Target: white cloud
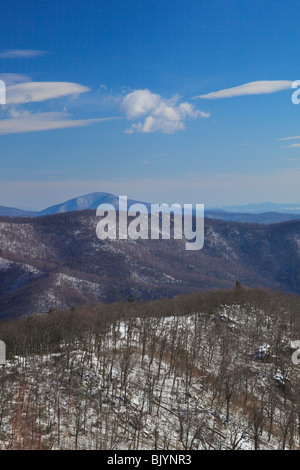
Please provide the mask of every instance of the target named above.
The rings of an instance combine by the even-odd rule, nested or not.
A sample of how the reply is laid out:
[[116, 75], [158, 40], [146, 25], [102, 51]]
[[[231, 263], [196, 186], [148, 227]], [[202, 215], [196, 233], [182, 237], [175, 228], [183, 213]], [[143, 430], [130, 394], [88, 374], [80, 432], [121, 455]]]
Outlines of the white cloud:
[[0, 119], [0, 135], [6, 135], [11, 134], [33, 132], [69, 128], [88, 126], [95, 123], [111, 120], [117, 118], [103, 118], [95, 119], [75, 120], [71, 119], [71, 115], [64, 112], [53, 112], [32, 114], [27, 111], [20, 111], [13, 109], [9, 112], [10, 117], [7, 119]]
[[193, 105], [187, 102], [178, 103], [180, 97], [176, 96], [171, 99], [166, 99], [157, 94], [153, 93], [147, 89], [137, 90], [126, 95], [121, 102], [121, 109], [126, 115], [129, 120], [133, 120], [142, 119], [133, 123], [131, 127], [125, 131], [126, 133], [141, 132], [147, 133], [156, 131], [160, 131], [164, 133], [172, 133], [185, 128], [184, 122], [188, 119], [195, 119], [201, 117], [208, 117], [211, 115], [203, 111], [196, 110]]
[[256, 81], [247, 83], [236, 87], [225, 89], [194, 97], [194, 99], [202, 98], [203, 99], [215, 99], [228, 98], [240, 96], [251, 95], [268, 94], [273, 93], [292, 88], [292, 81], [282, 80], [276, 81]]
[[73, 115], [66, 113], [66, 106], [63, 111], [55, 112], [39, 112], [33, 113], [27, 110], [22, 109], [23, 105], [39, 102], [43, 102], [51, 99], [68, 96], [75, 97], [91, 90], [87, 87], [76, 83], [62, 82], [31, 82], [29, 78], [22, 75], [14, 74], [2, 74], [1, 76], [6, 84], [11, 83], [6, 88], [6, 106], [3, 107], [5, 118], [0, 119], [0, 135], [43, 131], [88, 126], [92, 124], [115, 119], [119, 119], [119, 117], [108, 117], [93, 119], [73, 119]]
[[38, 57], [47, 54], [47, 53], [48, 52], [39, 50], [23, 49], [7, 49], [9, 50], [5, 50], [0, 53], [0, 59], [25, 59]]
[[298, 148], [300, 147], [300, 143], [295, 143], [297, 144], [291, 144], [280, 148], [286, 149], [287, 148]]
[[[300, 138], [300, 136], [293, 136], [289, 137], [279, 138], [276, 140], [280, 141], [297, 140], [299, 140]], [[281, 147], [281, 149], [295, 148], [299, 148], [300, 147], [300, 143], [294, 143], [296, 144], [291, 144]]]
[[8, 86], [13, 85], [22, 82], [28, 82], [32, 80], [27, 76], [21, 74], [9, 73], [3, 73], [1, 74], [0, 75], [0, 80], [4, 81], [7, 87]]
[[8, 86], [6, 91], [7, 95], [7, 104], [19, 104], [35, 102], [40, 102], [51, 99], [69, 95], [76, 95], [90, 91], [89, 88], [79, 84], [64, 82], [27, 82], [25, 83], [21, 83], [14, 85]]
[[152, 93], [149, 90], [145, 89], [143, 90], [137, 90], [126, 95], [121, 104], [121, 109], [125, 111], [126, 114], [129, 119], [134, 119], [142, 115], [147, 114], [154, 110], [159, 104], [161, 99], [160, 95]]
[[293, 136], [289, 137], [279, 138], [276, 140], [280, 141], [282, 141], [291, 140], [300, 139], [300, 136]]

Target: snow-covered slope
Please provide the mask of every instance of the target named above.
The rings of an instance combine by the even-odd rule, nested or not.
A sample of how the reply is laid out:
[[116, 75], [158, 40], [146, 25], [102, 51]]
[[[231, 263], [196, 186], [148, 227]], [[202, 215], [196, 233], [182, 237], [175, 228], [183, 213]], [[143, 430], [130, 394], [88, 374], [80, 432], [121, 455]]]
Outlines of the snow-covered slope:
[[[74, 211], [87, 210], [96, 210], [100, 204], [112, 204], [117, 210], [119, 207], [119, 198], [113, 194], [101, 192], [97, 192], [75, 198], [54, 206], [52, 206], [40, 212], [39, 215], [45, 215], [61, 213]], [[128, 199], [128, 205], [140, 202]], [[147, 206], [150, 205], [147, 203], [143, 203]]]
[[[127, 319], [118, 319], [118, 304], [107, 311], [102, 307], [71, 312], [59, 312], [0, 327], [0, 334], [6, 340], [9, 359], [0, 378], [1, 387], [0, 404], [1, 421], [0, 434], [0, 449], [83, 449], [178, 450], [299, 449], [299, 367], [292, 362], [293, 340], [298, 339], [300, 332], [296, 314], [286, 308], [279, 295], [272, 297], [253, 292], [253, 306], [250, 302], [224, 304], [204, 311], [197, 308], [197, 300], [192, 297], [159, 305], [141, 305], [139, 318], [137, 305], [131, 312], [127, 307]], [[166, 307], [171, 311], [176, 307], [177, 315], [162, 316]]]

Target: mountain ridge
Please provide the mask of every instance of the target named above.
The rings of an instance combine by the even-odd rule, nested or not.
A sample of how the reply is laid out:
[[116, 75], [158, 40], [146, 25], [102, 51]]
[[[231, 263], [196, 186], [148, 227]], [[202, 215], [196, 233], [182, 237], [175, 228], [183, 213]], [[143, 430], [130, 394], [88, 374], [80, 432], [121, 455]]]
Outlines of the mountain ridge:
[[0, 217], [0, 318], [4, 319], [36, 313], [45, 313], [52, 308], [69, 308], [73, 306], [98, 302], [109, 302], [127, 299], [131, 296], [137, 300], [147, 300], [173, 296], [178, 294], [217, 288], [226, 289], [234, 287], [237, 279], [243, 286], [276, 289], [293, 294], [300, 294], [300, 221], [291, 221], [272, 225], [246, 224], [209, 219], [205, 219], [205, 231], [204, 246], [200, 251], [191, 252], [185, 251], [185, 240], [99, 240], [96, 235], [97, 220], [94, 211], [84, 210], [29, 219]]
[[[219, 208], [205, 209], [205, 216], [212, 219], [217, 219], [250, 223], [272, 224], [292, 220], [296, 220], [300, 219], [300, 204], [285, 204], [264, 203], [260, 204], [250, 204], [243, 206], [230, 206]], [[0, 206], [0, 216], [17, 217], [36, 217], [83, 210], [96, 210], [100, 204], [112, 204], [117, 210], [119, 203], [119, 197], [111, 193], [103, 192], [95, 192], [76, 197], [55, 205], [50, 206], [40, 211], [28, 211], [10, 207]], [[133, 204], [143, 204], [149, 209], [152, 203], [137, 201], [139, 200], [128, 199], [128, 207]], [[294, 208], [295, 213], [291, 212]]]
[[300, 214], [300, 203], [295, 204], [281, 203], [263, 202], [265, 203], [252, 203], [244, 205], [232, 205], [218, 208], [214, 208], [211, 210], [223, 210], [227, 212], [253, 213], [260, 214], [268, 212], [289, 213], [296, 213]]

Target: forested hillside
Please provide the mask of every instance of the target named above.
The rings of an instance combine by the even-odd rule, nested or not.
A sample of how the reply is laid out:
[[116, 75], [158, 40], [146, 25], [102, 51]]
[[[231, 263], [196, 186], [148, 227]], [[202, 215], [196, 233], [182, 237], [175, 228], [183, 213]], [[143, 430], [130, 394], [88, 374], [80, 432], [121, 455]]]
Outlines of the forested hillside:
[[0, 218], [0, 318], [12, 318], [34, 313], [45, 313], [54, 308], [62, 309], [94, 302], [126, 300], [130, 296], [137, 300], [170, 297], [199, 290], [218, 288], [233, 288], [237, 279], [245, 286], [271, 288], [291, 293], [300, 294], [300, 220], [267, 226], [224, 221], [206, 220], [204, 246], [202, 250], [191, 252], [185, 250], [185, 240], [99, 240], [96, 235], [97, 220], [94, 211], [82, 211], [28, 219]]
[[256, 289], [244, 289], [238, 285], [235, 290], [198, 293], [150, 302], [120, 302], [109, 305], [103, 304], [34, 316], [0, 324], [0, 336], [7, 344], [7, 363], [0, 372], [0, 449], [185, 449], [300, 449], [300, 417], [299, 370], [296, 341], [300, 339], [300, 298]]

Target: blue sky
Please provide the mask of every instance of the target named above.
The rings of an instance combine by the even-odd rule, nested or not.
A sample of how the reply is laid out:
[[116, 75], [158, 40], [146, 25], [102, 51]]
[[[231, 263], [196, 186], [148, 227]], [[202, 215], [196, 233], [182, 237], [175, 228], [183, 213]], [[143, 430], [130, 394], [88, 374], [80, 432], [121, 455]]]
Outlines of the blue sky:
[[292, 82], [300, 78], [298, 52], [300, 15], [297, 1], [184, 1], [163, 2], [154, 0], [135, 1], [108, 0], [79, 2], [3, 0], [1, 4], [0, 79], [6, 83], [7, 104], [0, 107], [0, 205], [41, 209], [69, 198], [96, 191], [105, 191], [154, 202], [204, 203], [207, 207], [270, 201], [300, 203], [300, 107], [292, 103]]

